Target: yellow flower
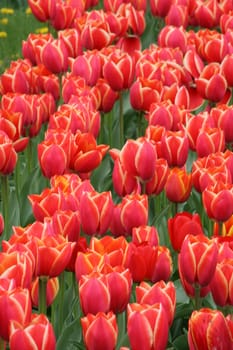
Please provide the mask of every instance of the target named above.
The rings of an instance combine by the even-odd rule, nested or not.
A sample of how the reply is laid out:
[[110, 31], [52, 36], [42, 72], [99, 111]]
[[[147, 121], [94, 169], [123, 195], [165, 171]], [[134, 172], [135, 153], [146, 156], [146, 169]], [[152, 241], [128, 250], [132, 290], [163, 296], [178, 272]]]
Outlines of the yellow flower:
[[8, 23], [8, 18], [3, 18], [0, 20], [0, 24], [7, 25]]
[[6, 38], [7, 37], [7, 33], [3, 31], [1, 32], [0, 33], [0, 38]]
[[29, 7], [27, 7], [25, 12], [26, 14], [27, 15], [32, 14], [31, 8]]
[[0, 8], [0, 13], [5, 14], [14, 14], [14, 9], [10, 8]]
[[36, 29], [36, 33], [41, 34], [49, 33], [48, 32], [48, 27], [44, 27]]

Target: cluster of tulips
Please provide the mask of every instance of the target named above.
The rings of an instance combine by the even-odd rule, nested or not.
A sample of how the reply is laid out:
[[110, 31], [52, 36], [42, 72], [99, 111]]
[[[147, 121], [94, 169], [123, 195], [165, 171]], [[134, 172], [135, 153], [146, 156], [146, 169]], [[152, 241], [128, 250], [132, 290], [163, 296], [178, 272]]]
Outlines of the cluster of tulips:
[[[0, 257], [0, 349], [24, 350], [84, 348], [90, 350], [136, 350], [189, 349], [194, 350], [233, 349], [233, 320], [232, 316], [233, 294], [233, 109], [232, 105], [233, 67], [233, 5], [231, 0], [141, 0], [104, 0], [101, 4], [94, 0], [28, 0], [29, 7], [38, 21], [48, 23], [49, 32], [45, 34], [32, 33], [22, 43], [22, 57], [12, 62], [0, 77], [0, 172], [2, 181], [1, 196], [3, 214], [0, 218], [2, 237]], [[33, 219], [24, 226], [16, 225], [9, 228], [7, 201], [9, 197], [6, 179], [11, 179], [18, 165], [38, 134], [37, 157], [41, 178], [46, 178], [48, 185], [39, 193], [27, 193]], [[131, 135], [126, 127], [126, 107], [130, 110], [129, 117], [133, 116]], [[101, 168], [98, 174], [102, 188], [95, 186], [94, 175]], [[112, 131], [115, 122], [117, 126], [117, 143]], [[25, 166], [34, 171], [29, 159]], [[155, 24], [162, 26], [156, 34]], [[107, 137], [108, 143], [101, 143]]]

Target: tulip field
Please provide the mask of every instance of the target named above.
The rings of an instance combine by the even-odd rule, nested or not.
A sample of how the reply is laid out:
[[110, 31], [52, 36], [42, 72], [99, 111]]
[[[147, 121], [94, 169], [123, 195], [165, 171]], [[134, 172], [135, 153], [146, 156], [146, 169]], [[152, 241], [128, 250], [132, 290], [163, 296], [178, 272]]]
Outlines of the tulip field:
[[0, 350], [166, 350], [233, 350], [233, 49], [233, 0], [3, 0], [0, 5], [0, 301]]

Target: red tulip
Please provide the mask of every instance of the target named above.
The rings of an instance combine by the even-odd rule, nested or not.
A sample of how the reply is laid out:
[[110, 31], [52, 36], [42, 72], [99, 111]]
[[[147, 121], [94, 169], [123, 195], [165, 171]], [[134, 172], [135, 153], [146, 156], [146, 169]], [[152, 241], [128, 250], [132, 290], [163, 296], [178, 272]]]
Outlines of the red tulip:
[[184, 202], [188, 199], [191, 192], [192, 186], [192, 177], [191, 173], [189, 173], [183, 168], [178, 168], [176, 167], [171, 169], [166, 182], [165, 187], [165, 192], [168, 199], [173, 202], [180, 203]]
[[101, 98], [100, 105], [98, 109], [103, 112], [106, 113], [111, 111], [113, 107], [119, 96], [117, 92], [112, 89], [106, 80], [107, 79], [101, 78], [100, 77], [97, 81], [96, 85], [95, 85], [99, 92], [100, 92]]
[[143, 33], [145, 29], [146, 25], [144, 11], [142, 10], [138, 10], [134, 7], [132, 3], [125, 3], [123, 2], [119, 7], [116, 13], [126, 18], [128, 22], [128, 30], [132, 32], [135, 35], [139, 35], [140, 37]]
[[137, 303], [142, 304], [147, 304], [152, 305], [158, 303], [162, 304], [166, 312], [169, 325], [170, 327], [172, 323], [174, 318], [175, 313], [176, 301], [176, 292], [175, 285], [170, 280], [167, 284], [162, 280], [151, 286], [150, 284], [143, 281], [136, 287], [136, 299]]
[[45, 177], [50, 178], [55, 175], [61, 175], [66, 171], [68, 163], [67, 157], [65, 152], [63, 148], [59, 145], [44, 141], [38, 145], [38, 155], [41, 168], [42, 172]]
[[83, 55], [79, 55], [79, 56], [72, 60], [70, 58], [71, 72], [72, 74], [84, 78], [87, 85], [94, 86], [99, 78], [100, 78], [102, 66], [100, 55], [97, 50], [92, 50], [94, 51], [85, 51]]
[[188, 137], [187, 136], [184, 131], [166, 131], [161, 140], [161, 148], [163, 157], [167, 160], [169, 166], [174, 166], [181, 167], [185, 164], [188, 157], [189, 145]]
[[196, 22], [196, 24], [207, 28], [212, 28], [217, 25], [219, 24], [220, 17], [222, 13], [221, 7], [220, 7], [218, 2], [215, 0], [209, 0], [203, 3], [202, 1], [198, 2], [197, 1], [197, 6], [195, 10], [194, 15]]
[[231, 327], [227, 320], [222, 313], [218, 310], [213, 310], [208, 308], [204, 308], [198, 311], [194, 311], [191, 315], [188, 326], [188, 342], [190, 350], [197, 350], [201, 349], [205, 350], [218, 349], [227, 349], [232, 350], [233, 348]]
[[192, 285], [198, 284], [202, 287], [207, 287], [213, 278], [215, 271], [217, 263], [218, 251], [216, 243], [212, 240], [209, 240], [205, 235], [201, 234], [196, 236], [192, 235], [187, 235], [183, 242], [179, 255], [178, 264], [179, 262], [179, 271], [185, 281]]
[[153, 16], [165, 17], [169, 11], [170, 8], [173, 2], [172, 0], [150, 0], [150, 5], [151, 11]]
[[184, 5], [171, 4], [171, 5], [167, 14], [165, 18], [165, 24], [168, 25], [173, 25], [178, 27], [182, 26], [185, 28], [187, 27], [188, 23], [188, 7]]
[[152, 178], [154, 174], [156, 165], [157, 154], [154, 145], [149, 140], [142, 138], [137, 140], [127, 140], [120, 153], [120, 161], [127, 172], [132, 175], [139, 178], [141, 182], [146, 182]]
[[192, 76], [194, 78], [198, 78], [202, 71], [204, 67], [204, 63], [202, 59], [195, 49], [188, 49], [184, 55], [184, 60], [183, 62], [184, 66]]
[[160, 32], [158, 38], [158, 45], [162, 47], [169, 47], [174, 48], [179, 47], [182, 51], [184, 53], [186, 52], [187, 46], [187, 38], [186, 33], [184, 28], [180, 27], [179, 28], [171, 25], [166, 25]]
[[51, 223], [55, 234], [64, 236], [66, 238], [71, 242], [77, 242], [79, 239], [81, 226], [80, 219], [80, 212], [78, 211], [64, 210], [57, 210], [51, 218]]
[[182, 244], [185, 238], [188, 234], [197, 235], [204, 234], [201, 221], [199, 214], [195, 213], [196, 214], [192, 214], [188, 212], [180, 212], [182, 213], [178, 213], [173, 217], [168, 219], [168, 231], [171, 243], [174, 250], [178, 252], [180, 251]]
[[65, 270], [70, 260], [72, 252], [72, 246], [71, 242], [67, 242], [63, 236], [50, 236], [48, 235], [43, 238], [36, 238], [37, 248], [37, 254], [38, 254], [36, 263], [35, 274], [37, 276], [57, 277], [61, 273]]
[[[46, 306], [48, 307], [52, 304], [56, 297], [58, 293], [59, 289], [59, 281], [57, 277], [53, 277], [55, 278], [50, 278], [47, 280], [46, 291]], [[32, 302], [32, 306], [38, 308], [39, 302], [39, 278], [37, 277], [32, 281], [29, 291], [30, 289], [30, 293]]]
[[81, 323], [84, 341], [86, 346], [88, 350], [110, 350], [114, 349], [116, 345], [118, 332], [118, 328], [115, 314], [111, 312], [107, 313], [100, 312], [95, 315], [89, 314], [85, 317], [81, 317]]
[[233, 197], [232, 184], [225, 184], [222, 182], [217, 182], [216, 184], [212, 185], [206, 187], [202, 194], [202, 199], [204, 207], [209, 218], [213, 219], [216, 221], [225, 221], [229, 219], [233, 213]]
[[95, 315], [99, 312], [104, 312], [106, 313], [110, 311], [110, 307], [111, 299], [110, 292], [108, 286], [107, 280], [107, 276], [104, 274], [93, 272], [92, 274], [86, 275], [82, 275], [79, 281], [79, 291], [81, 308], [84, 315], [91, 314], [95, 314]]
[[30, 61], [33, 65], [41, 63], [40, 62], [40, 58], [38, 55], [39, 52], [40, 54], [40, 50], [36, 48], [39, 47], [37, 46], [42, 47], [48, 42], [50, 42], [54, 39], [51, 33], [41, 34], [30, 33], [27, 38], [26, 40], [23, 40], [22, 45], [22, 52], [23, 56], [25, 59], [29, 59]]
[[95, 191], [90, 192], [85, 192], [81, 195], [80, 202], [80, 214], [82, 229], [86, 234], [91, 235], [97, 234], [102, 235], [108, 230], [112, 218], [112, 214], [114, 206], [112, 201], [111, 192], [105, 192], [99, 193]]
[[0, 335], [4, 340], [9, 341], [10, 323], [13, 321], [17, 321], [23, 326], [30, 322], [32, 309], [30, 295], [29, 290], [19, 287], [13, 289], [9, 291], [5, 290], [5, 291], [1, 290], [0, 293], [0, 321], [1, 319]]
[[42, 49], [41, 54], [41, 58], [42, 62], [48, 70], [55, 74], [65, 72], [68, 70], [68, 51], [65, 44], [63, 40], [59, 39], [55, 39], [51, 42], [48, 42]]
[[157, 195], [161, 193], [163, 190], [167, 180], [167, 178], [169, 174], [169, 168], [166, 159], [162, 158], [160, 158], [156, 160], [155, 173], [151, 180], [149, 180], [146, 184], [146, 189], [145, 191], [147, 195], [153, 194]]
[[68, 52], [68, 57], [74, 58], [82, 54], [81, 39], [81, 35], [76, 28], [69, 28], [67, 29], [59, 30], [58, 33], [58, 38], [62, 40], [65, 44]]
[[58, 31], [66, 28], [70, 28], [74, 25], [74, 21], [77, 15], [78, 15], [77, 10], [76, 8], [71, 5], [67, 2], [63, 2], [62, 0], [58, 1], [56, 1], [56, 3], [55, 12], [53, 17], [51, 20], [51, 25]]
[[233, 303], [232, 277], [233, 267], [233, 259], [227, 258], [217, 264], [214, 276], [211, 282], [210, 287], [211, 292], [213, 299], [216, 304], [217, 305], [222, 307], [228, 305], [232, 305]]
[[122, 203], [122, 205], [120, 217], [121, 223], [124, 228], [128, 234], [131, 234], [134, 227], [137, 227], [143, 225], [147, 225], [148, 217], [148, 199], [146, 195], [127, 195], [123, 198]]
[[116, 49], [108, 56], [107, 60], [104, 64], [103, 69], [103, 75], [106, 80], [114, 91], [120, 91], [124, 89], [128, 89], [131, 85], [133, 81], [134, 77], [135, 69], [135, 64], [132, 57], [128, 54], [118, 49]]
[[137, 78], [135, 82], [131, 85], [130, 90], [130, 102], [133, 108], [137, 110], [148, 111], [150, 108], [151, 104], [158, 102], [160, 102], [161, 98], [160, 96], [162, 89], [162, 85], [161, 81], [157, 80], [151, 80], [143, 78]]
[[218, 102], [221, 101], [226, 93], [227, 89], [227, 82], [225, 78], [221, 72], [220, 71], [220, 67], [219, 63], [215, 62], [212, 62], [205, 66], [201, 73], [199, 77], [195, 79], [196, 86], [197, 90], [202, 97], [206, 99], [214, 102]]
[[127, 312], [128, 316], [127, 325], [127, 331], [129, 338], [131, 350], [136, 350], [140, 347], [141, 349], [150, 350], [152, 349], [157, 350], [161, 350], [166, 349], [168, 338], [168, 324], [166, 312], [163, 307], [162, 304], [158, 303], [152, 305], [144, 304], [139, 304], [136, 303], [132, 304], [128, 304], [128, 308]]
[[109, 147], [110, 146], [104, 145], [98, 145], [94, 137], [91, 133], [85, 133], [77, 132], [74, 137], [71, 151], [71, 155], [70, 168], [74, 170], [79, 173], [88, 173], [98, 167], [106, 153]]
[[7, 175], [11, 174], [14, 170], [17, 162], [18, 157], [16, 151], [15, 152], [13, 141], [9, 139], [6, 133], [0, 130], [0, 173], [3, 175]]
[[33, 313], [31, 321], [26, 324], [21, 324], [17, 321], [12, 320], [10, 327], [10, 338], [9, 345], [12, 350], [17, 350], [20, 343], [21, 350], [42, 350], [46, 348], [51, 350], [55, 350], [56, 346], [56, 339], [55, 334], [53, 328], [51, 324], [46, 316], [42, 314], [38, 315]]
[[29, 6], [33, 14], [39, 21], [44, 22], [51, 19], [54, 16], [55, 12], [56, 0], [45, 0], [47, 1], [41, 0], [29, 0], [28, 3]]
[[233, 142], [233, 132], [231, 126], [231, 122], [233, 114], [233, 108], [230, 106], [223, 104], [219, 106], [219, 107], [211, 109], [210, 114], [213, 118], [215, 122], [217, 127], [223, 130], [224, 134], [225, 142], [229, 143]]
[[154, 226], [150, 226], [144, 225], [143, 226], [135, 227], [133, 228], [132, 233], [132, 242], [138, 245], [144, 242], [145, 242], [153, 246], [157, 246], [159, 243], [159, 236], [157, 230]]

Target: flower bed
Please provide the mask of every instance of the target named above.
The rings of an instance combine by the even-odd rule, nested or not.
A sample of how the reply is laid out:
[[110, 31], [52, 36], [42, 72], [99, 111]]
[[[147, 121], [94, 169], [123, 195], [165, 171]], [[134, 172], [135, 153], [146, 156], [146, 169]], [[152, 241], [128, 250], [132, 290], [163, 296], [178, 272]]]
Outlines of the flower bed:
[[0, 76], [0, 159], [2, 216], [0, 222], [2, 234], [0, 265], [0, 349], [32, 349], [121, 349], [144, 350], [159, 349], [233, 349], [233, 324], [231, 307], [233, 302], [232, 276], [233, 262], [232, 228], [233, 216], [233, 128], [232, 123], [233, 7], [231, 1], [166, 1], [162, 0], [138, 1], [61, 1], [29, 0], [28, 4], [37, 21], [49, 25], [46, 33], [30, 33], [22, 43], [22, 58], [14, 59]]

